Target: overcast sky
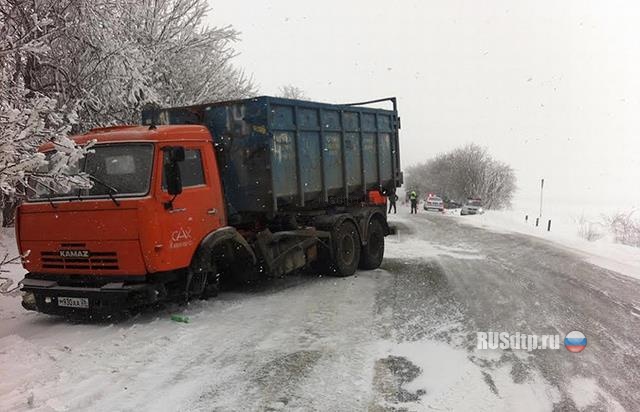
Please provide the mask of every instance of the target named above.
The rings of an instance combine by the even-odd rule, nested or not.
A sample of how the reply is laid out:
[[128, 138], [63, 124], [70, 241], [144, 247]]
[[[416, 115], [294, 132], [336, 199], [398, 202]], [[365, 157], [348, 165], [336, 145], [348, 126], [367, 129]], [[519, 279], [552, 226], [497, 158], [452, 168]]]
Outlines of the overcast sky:
[[545, 177], [545, 197], [550, 203], [572, 201], [623, 208], [640, 205], [640, 3], [604, 1], [364, 1], [340, 0], [305, 1], [283, 0], [240, 2], [212, 0], [211, 25], [232, 25], [242, 33], [236, 63], [254, 77], [261, 94], [277, 94], [279, 87], [289, 84], [301, 87], [312, 100], [340, 103], [397, 95], [401, 120], [401, 159], [404, 167], [473, 141], [487, 147], [495, 158], [509, 163], [516, 170], [519, 190], [516, 203], [535, 199], [539, 193], [539, 178]]

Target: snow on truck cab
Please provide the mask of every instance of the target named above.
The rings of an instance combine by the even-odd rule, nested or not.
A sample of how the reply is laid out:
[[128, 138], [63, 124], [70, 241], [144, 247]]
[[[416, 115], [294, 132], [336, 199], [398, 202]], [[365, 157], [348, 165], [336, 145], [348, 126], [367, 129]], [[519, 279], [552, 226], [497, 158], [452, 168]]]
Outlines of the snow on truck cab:
[[336, 276], [351, 276], [357, 268], [370, 269], [380, 266], [384, 252], [384, 238], [388, 233], [384, 195], [403, 183], [399, 165], [398, 140], [399, 120], [393, 98], [393, 111], [363, 107], [368, 102], [352, 105], [333, 105], [268, 97], [143, 112], [143, 126], [124, 126], [95, 129], [73, 139], [80, 144], [95, 140], [94, 150], [79, 163], [78, 170], [90, 174], [95, 183], [91, 189], [75, 189], [66, 193], [54, 193], [42, 186], [17, 210], [16, 237], [21, 254], [29, 252], [23, 263], [28, 272], [22, 282], [24, 308], [52, 314], [111, 314], [173, 298], [207, 297], [216, 295], [221, 281], [243, 281], [268, 276], [278, 276], [312, 265]]

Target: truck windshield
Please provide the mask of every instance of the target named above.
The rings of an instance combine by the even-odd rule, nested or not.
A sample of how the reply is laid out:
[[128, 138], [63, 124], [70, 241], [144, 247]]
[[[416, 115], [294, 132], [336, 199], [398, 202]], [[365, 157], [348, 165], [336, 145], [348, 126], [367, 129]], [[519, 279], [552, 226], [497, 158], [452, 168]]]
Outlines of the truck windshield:
[[96, 182], [91, 189], [74, 189], [64, 193], [52, 191], [49, 187], [38, 183], [34, 185], [36, 191], [29, 196], [29, 200], [45, 200], [53, 198], [65, 198], [108, 197], [110, 190], [112, 195], [117, 197], [128, 196], [143, 196], [147, 194], [149, 189], [153, 159], [153, 145], [146, 143], [142, 144], [134, 143], [95, 145], [94, 151], [81, 160], [71, 173], [84, 171], [92, 177]]

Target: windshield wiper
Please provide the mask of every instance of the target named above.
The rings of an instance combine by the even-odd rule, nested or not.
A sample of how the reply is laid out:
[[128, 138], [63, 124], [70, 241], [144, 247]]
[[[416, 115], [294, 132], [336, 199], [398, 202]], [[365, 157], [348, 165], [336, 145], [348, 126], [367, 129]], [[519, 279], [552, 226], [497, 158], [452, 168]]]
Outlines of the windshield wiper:
[[113, 194], [118, 192], [118, 190], [102, 181], [99, 179], [91, 175], [88, 175], [90, 179], [104, 187], [108, 190], [107, 194], [114, 203], [116, 206], [120, 206], [120, 204]]

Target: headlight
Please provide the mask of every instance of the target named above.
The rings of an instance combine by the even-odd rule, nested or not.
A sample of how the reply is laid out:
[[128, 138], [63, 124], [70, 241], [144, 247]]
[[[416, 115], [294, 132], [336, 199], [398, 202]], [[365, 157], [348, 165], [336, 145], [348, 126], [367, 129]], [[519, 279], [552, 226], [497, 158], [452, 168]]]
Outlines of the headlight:
[[478, 208], [478, 212], [481, 213], [483, 213], [483, 208]]

